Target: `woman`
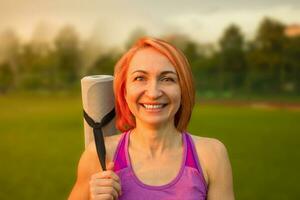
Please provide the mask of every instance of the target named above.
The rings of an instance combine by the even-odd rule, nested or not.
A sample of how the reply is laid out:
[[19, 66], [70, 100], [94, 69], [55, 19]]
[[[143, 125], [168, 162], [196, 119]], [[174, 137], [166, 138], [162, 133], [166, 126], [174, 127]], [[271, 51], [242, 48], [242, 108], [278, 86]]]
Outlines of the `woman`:
[[194, 136], [186, 132], [194, 103], [195, 90], [193, 85], [191, 69], [184, 55], [176, 48], [164, 41], [147, 37], [139, 40], [118, 62], [115, 67], [114, 91], [117, 117], [116, 122], [116, 127], [124, 133], [104, 138], [107, 150], [107, 170], [103, 171], [98, 160], [95, 145], [91, 144], [83, 154], [79, 162], [77, 181], [69, 197], [70, 200], [77, 199], [106, 199], [135, 200], [160, 199], [201, 200], [205, 199], [214, 200], [230, 200], [234, 199], [231, 168], [226, 149], [224, 145], [216, 139]]

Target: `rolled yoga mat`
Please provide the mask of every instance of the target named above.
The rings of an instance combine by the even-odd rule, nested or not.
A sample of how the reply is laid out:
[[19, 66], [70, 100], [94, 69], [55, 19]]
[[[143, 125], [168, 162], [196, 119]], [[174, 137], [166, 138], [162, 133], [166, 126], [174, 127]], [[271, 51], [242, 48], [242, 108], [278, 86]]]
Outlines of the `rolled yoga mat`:
[[105, 162], [106, 150], [105, 152], [104, 138], [102, 137], [117, 134], [117, 131], [115, 127], [114, 97], [113, 90], [113, 76], [107, 75], [95, 75], [93, 76], [87, 76], [81, 79], [82, 99], [84, 114], [84, 126], [85, 148], [92, 142], [96, 141], [95, 142], [100, 163], [104, 171], [106, 169]]

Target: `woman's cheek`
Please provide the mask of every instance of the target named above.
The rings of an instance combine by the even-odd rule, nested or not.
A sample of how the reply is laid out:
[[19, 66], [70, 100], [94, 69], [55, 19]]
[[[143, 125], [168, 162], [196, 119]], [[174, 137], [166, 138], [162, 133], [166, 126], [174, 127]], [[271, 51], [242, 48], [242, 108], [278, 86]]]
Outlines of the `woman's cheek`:
[[129, 85], [127, 89], [127, 93], [128, 95], [131, 94], [129, 95], [136, 97], [134, 96], [138, 95], [138, 92], [139, 94], [141, 90], [141, 86], [140, 88], [137, 84], [131, 84], [133, 85]]
[[128, 105], [132, 108], [132, 104], [136, 104], [141, 92], [141, 87], [140, 87], [135, 84], [131, 84], [126, 87], [126, 100]]

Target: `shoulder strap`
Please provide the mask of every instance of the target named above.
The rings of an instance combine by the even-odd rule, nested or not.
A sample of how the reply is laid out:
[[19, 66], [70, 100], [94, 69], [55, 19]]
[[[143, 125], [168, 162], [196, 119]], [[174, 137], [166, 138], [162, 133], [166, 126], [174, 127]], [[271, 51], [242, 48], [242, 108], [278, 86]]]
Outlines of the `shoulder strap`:
[[106, 151], [105, 147], [104, 138], [102, 130], [102, 126], [103, 127], [106, 125], [114, 118], [115, 114], [115, 110], [114, 107], [111, 111], [102, 118], [101, 122], [95, 122], [83, 109], [84, 118], [89, 125], [90, 126], [93, 128], [94, 138], [94, 139], [96, 146], [97, 152], [100, 162], [101, 166], [104, 171], [106, 170], [105, 157], [106, 159]]

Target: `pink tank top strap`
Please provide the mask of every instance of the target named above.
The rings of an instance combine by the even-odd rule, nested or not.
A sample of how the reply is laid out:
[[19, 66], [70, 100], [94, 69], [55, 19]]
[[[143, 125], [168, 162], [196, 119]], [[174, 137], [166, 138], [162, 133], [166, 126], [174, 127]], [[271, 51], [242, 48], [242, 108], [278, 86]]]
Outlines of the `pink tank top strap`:
[[188, 166], [196, 169], [199, 173], [201, 177], [202, 181], [205, 185], [207, 187], [203, 172], [202, 168], [199, 161], [198, 156], [194, 142], [191, 135], [187, 133], [186, 135], [187, 139], [187, 153], [186, 166]]
[[118, 171], [122, 169], [127, 167], [128, 165], [127, 161], [126, 160], [126, 153], [125, 149], [126, 141], [126, 136], [127, 136], [129, 131], [125, 131], [127, 132], [123, 132], [114, 155], [113, 162], [114, 160], [114, 171]]

